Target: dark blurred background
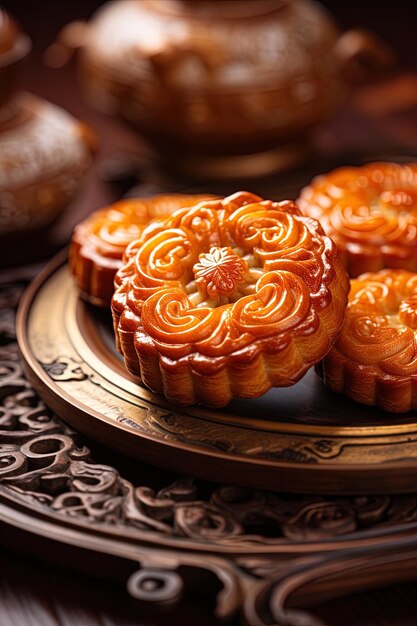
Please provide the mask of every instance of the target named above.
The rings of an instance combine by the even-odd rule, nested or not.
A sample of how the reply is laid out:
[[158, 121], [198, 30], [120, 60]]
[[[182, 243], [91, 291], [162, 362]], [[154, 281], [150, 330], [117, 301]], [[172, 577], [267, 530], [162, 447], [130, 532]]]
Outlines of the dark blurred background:
[[[367, 91], [366, 84], [356, 91], [347, 107], [342, 108], [328, 127], [330, 132], [341, 133], [347, 149], [366, 143], [364, 133], [369, 135], [369, 141], [378, 143], [378, 134], [382, 135], [381, 144], [417, 145], [417, 122], [414, 133], [410, 131], [407, 116], [414, 115], [417, 108], [417, 48], [415, 43], [417, 28], [417, 2], [410, 0], [398, 0], [394, 2], [380, 2], [324, 0], [322, 4], [333, 14], [342, 31], [352, 28], [365, 28], [377, 35], [392, 47], [396, 55], [396, 63], [391, 72], [391, 81], [387, 81], [387, 75], [383, 75], [384, 89]], [[93, 122], [100, 136], [103, 130], [110, 133], [112, 149], [130, 142], [136, 146], [137, 138], [127, 132], [124, 125], [92, 111], [83, 100], [74, 77], [74, 63], [65, 69], [55, 70], [45, 67], [42, 56], [45, 50], [52, 42], [62, 27], [72, 20], [87, 19], [104, 3], [98, 0], [39, 0], [32, 2], [25, 0], [3, 0], [2, 4], [18, 19], [33, 41], [33, 52], [26, 65], [24, 76], [24, 87], [64, 107], [84, 120]], [[355, 132], [354, 123], [344, 137], [342, 130], [351, 120], [350, 114], [352, 110], [366, 113], [368, 118], [365, 124], [360, 123], [360, 131]], [[387, 113], [390, 117], [391, 127], [384, 122], [380, 129], [377, 120]], [[121, 135], [118, 139], [111, 134], [116, 126]], [[381, 76], [375, 76], [372, 81], [373, 86], [381, 81]], [[396, 112], [401, 114], [403, 125], [395, 118]], [[331, 136], [322, 140], [329, 143], [331, 148], [332, 141]], [[360, 91], [359, 101], [354, 100]], [[336, 140], [336, 150], [340, 147]]]
[[[396, 56], [396, 62], [392, 68], [382, 73], [371, 73], [373, 77], [354, 89], [345, 104], [314, 132], [315, 144], [318, 156], [335, 155], [356, 151], [378, 155], [378, 150], [381, 154], [412, 153], [417, 147], [417, 49], [416, 45], [417, 19], [417, 2], [402, 0], [394, 2], [378, 2], [325, 0], [321, 3], [333, 14], [341, 31], [353, 28], [367, 28], [392, 47]], [[103, 186], [100, 177], [106, 160], [119, 152], [140, 151], [142, 147], [141, 138], [126, 123], [94, 111], [84, 100], [78, 85], [74, 60], [65, 68], [51, 69], [44, 64], [43, 54], [62, 27], [70, 21], [87, 19], [104, 3], [98, 0], [39, 0], [32, 2], [25, 0], [3, 0], [2, 5], [16, 17], [33, 41], [33, 51], [24, 67], [23, 87], [63, 107], [80, 119], [90, 124], [97, 133], [100, 147], [94, 171], [87, 189], [71, 212], [71, 224], [89, 212], [118, 197], [126, 191], [126, 187]], [[186, 183], [164, 180], [161, 191], [168, 187], [173, 190], [187, 189]], [[150, 193], [161, 183], [157, 175], [144, 180]], [[256, 184], [251, 187], [257, 191]]]
[[[336, 17], [340, 27], [344, 29], [360, 27], [367, 28], [378, 34], [397, 50], [399, 63], [405, 68], [416, 69], [417, 57], [415, 41], [417, 25], [417, 2], [410, 0], [372, 2], [368, 0], [349, 0], [349, 2], [338, 0], [324, 0], [320, 2]], [[38, 0], [34, 2], [27, 0], [3, 0], [2, 5], [12, 13], [19, 20], [33, 40], [36, 50], [41, 51], [52, 41], [58, 30], [70, 20], [89, 18], [96, 9], [105, 2], [97, 0]]]

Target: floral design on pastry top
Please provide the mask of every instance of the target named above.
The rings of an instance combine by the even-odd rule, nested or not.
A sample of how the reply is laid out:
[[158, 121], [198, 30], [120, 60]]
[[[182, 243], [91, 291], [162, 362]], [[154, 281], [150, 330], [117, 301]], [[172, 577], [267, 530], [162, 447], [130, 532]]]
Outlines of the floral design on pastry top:
[[286, 386], [295, 383], [310, 367], [327, 353], [341, 325], [347, 298], [348, 279], [333, 243], [323, 232], [318, 222], [301, 215], [295, 203], [265, 200], [248, 192], [240, 192], [221, 200], [203, 201], [190, 208], [183, 208], [145, 228], [140, 238], [127, 247], [123, 266], [116, 275], [112, 308], [118, 349], [123, 354], [127, 368], [155, 392], [164, 393], [168, 399], [185, 404], [198, 402], [221, 407], [234, 397], [257, 397], [273, 386]]
[[364, 272], [375, 271], [385, 268], [393, 268], [417, 271], [417, 163], [403, 165], [392, 163], [370, 163], [361, 167], [343, 167], [317, 177], [301, 193], [298, 202], [303, 213], [319, 220], [325, 231], [335, 242], [338, 247], [350, 275], [354, 277]]
[[147, 198], [140, 198], [123, 200], [93, 213], [75, 227], [70, 248], [70, 268], [84, 297], [93, 303], [102, 306], [109, 306], [114, 288], [114, 278], [117, 270], [121, 267], [123, 254], [128, 244], [139, 237], [151, 220], [158, 219], [167, 215], [181, 207], [188, 207], [205, 198], [212, 197], [206, 194], [197, 195], [185, 194], [162, 194]]
[[417, 274], [403, 270], [382, 270], [376, 273], [368, 273], [352, 280], [346, 317], [338, 340], [320, 366], [325, 383], [336, 392], [343, 393], [357, 401], [365, 404], [376, 405], [385, 410], [395, 412], [406, 412], [417, 407]]
[[242, 280], [247, 268], [247, 263], [241, 258], [229, 247], [212, 247], [208, 253], [202, 253], [199, 258], [199, 262], [193, 266], [193, 270], [196, 282], [198, 286], [205, 295], [211, 297], [229, 297], [236, 293], [237, 286]]

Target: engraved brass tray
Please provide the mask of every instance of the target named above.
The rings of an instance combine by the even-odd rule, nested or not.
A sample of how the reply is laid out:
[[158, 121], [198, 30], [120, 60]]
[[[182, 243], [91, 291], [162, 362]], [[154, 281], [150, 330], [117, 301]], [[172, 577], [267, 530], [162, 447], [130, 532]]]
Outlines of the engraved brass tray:
[[17, 328], [19, 345], [32, 385], [52, 409], [78, 430], [108, 446], [137, 459], [172, 470], [202, 478], [288, 492], [341, 494], [402, 493], [415, 491], [417, 475], [417, 413], [392, 415], [373, 408], [362, 406], [327, 390], [312, 369], [298, 384], [290, 388], [273, 390], [257, 400], [236, 400], [223, 409], [207, 409], [198, 406], [181, 408], [152, 393], [126, 372], [121, 358], [115, 350], [110, 312], [94, 309], [80, 298], [63, 256], [53, 261], [30, 286], [22, 300], [18, 316]]

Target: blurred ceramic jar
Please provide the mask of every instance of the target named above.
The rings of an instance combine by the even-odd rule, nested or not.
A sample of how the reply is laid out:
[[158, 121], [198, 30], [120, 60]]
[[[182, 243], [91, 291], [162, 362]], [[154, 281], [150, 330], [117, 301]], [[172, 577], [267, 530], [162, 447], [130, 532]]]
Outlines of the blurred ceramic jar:
[[92, 160], [93, 138], [91, 131], [61, 108], [33, 95], [18, 90], [19, 74], [19, 64], [30, 50], [30, 42], [22, 33], [12, 18], [4, 11], [0, 9], [0, 236], [42, 228], [53, 222], [75, 196], [85, 178]]
[[31, 94], [21, 91], [0, 110], [0, 235], [42, 228], [52, 223], [64, 210], [76, 195], [85, 179], [92, 161], [92, 149], [91, 132], [61, 108]]
[[285, 166], [299, 158], [306, 145], [306, 131], [324, 119], [336, 109], [346, 95], [352, 70], [359, 69], [359, 61], [385, 62], [387, 53], [371, 35], [356, 31], [340, 35], [332, 19], [320, 5], [308, 0], [119, 0], [106, 3], [83, 28], [81, 23], [74, 23], [63, 31], [54, 50], [57, 64], [67, 48], [81, 47], [81, 74], [85, 92], [93, 105], [103, 111], [121, 116], [133, 123], [166, 160], [186, 170], [225, 175], [239, 168], [239, 175]]
[[19, 80], [21, 62], [25, 59], [31, 48], [31, 43], [29, 38], [21, 32], [17, 24], [9, 14], [0, 8], [0, 107], [4, 105], [13, 95], [17, 91]]

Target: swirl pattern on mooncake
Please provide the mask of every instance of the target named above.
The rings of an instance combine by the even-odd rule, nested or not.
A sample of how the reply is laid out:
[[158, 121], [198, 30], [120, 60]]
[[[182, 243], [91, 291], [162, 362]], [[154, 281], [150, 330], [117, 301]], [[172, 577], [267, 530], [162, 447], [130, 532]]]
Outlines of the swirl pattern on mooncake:
[[346, 317], [338, 340], [319, 367], [319, 372], [328, 386], [335, 391], [346, 395], [361, 403], [378, 406], [385, 410], [395, 412], [405, 412], [417, 408], [417, 274], [403, 270], [382, 270], [375, 273], [368, 273], [352, 280]]
[[273, 386], [288, 386], [300, 379], [309, 368], [327, 353], [342, 323], [347, 298], [348, 278], [332, 241], [326, 237], [317, 221], [302, 216], [294, 202], [272, 202], [247, 192], [240, 192], [221, 200], [204, 201], [191, 208], [183, 208], [145, 228], [140, 238], [126, 248], [123, 266], [116, 275], [112, 308], [117, 345], [130, 372], [139, 376], [152, 391], [163, 393], [170, 400], [184, 404], [201, 403], [212, 406], [223, 406], [234, 397], [257, 397]]
[[109, 306], [114, 288], [114, 278], [117, 271], [121, 266], [123, 254], [128, 244], [139, 237], [145, 227], [152, 220], [161, 218], [182, 207], [188, 207], [205, 198], [213, 197], [206, 195], [169, 194], [159, 195], [145, 199], [130, 199], [121, 201], [95, 212], [75, 227], [70, 248], [70, 268], [84, 297], [94, 304], [101, 306]]
[[417, 271], [417, 164], [402, 165], [393, 163], [372, 163], [359, 167], [343, 167], [317, 177], [301, 193], [298, 203], [303, 213], [319, 220], [325, 231], [335, 242], [341, 253], [343, 261], [350, 275], [354, 277], [364, 272], [377, 271], [384, 268], [406, 269], [410, 271]]

